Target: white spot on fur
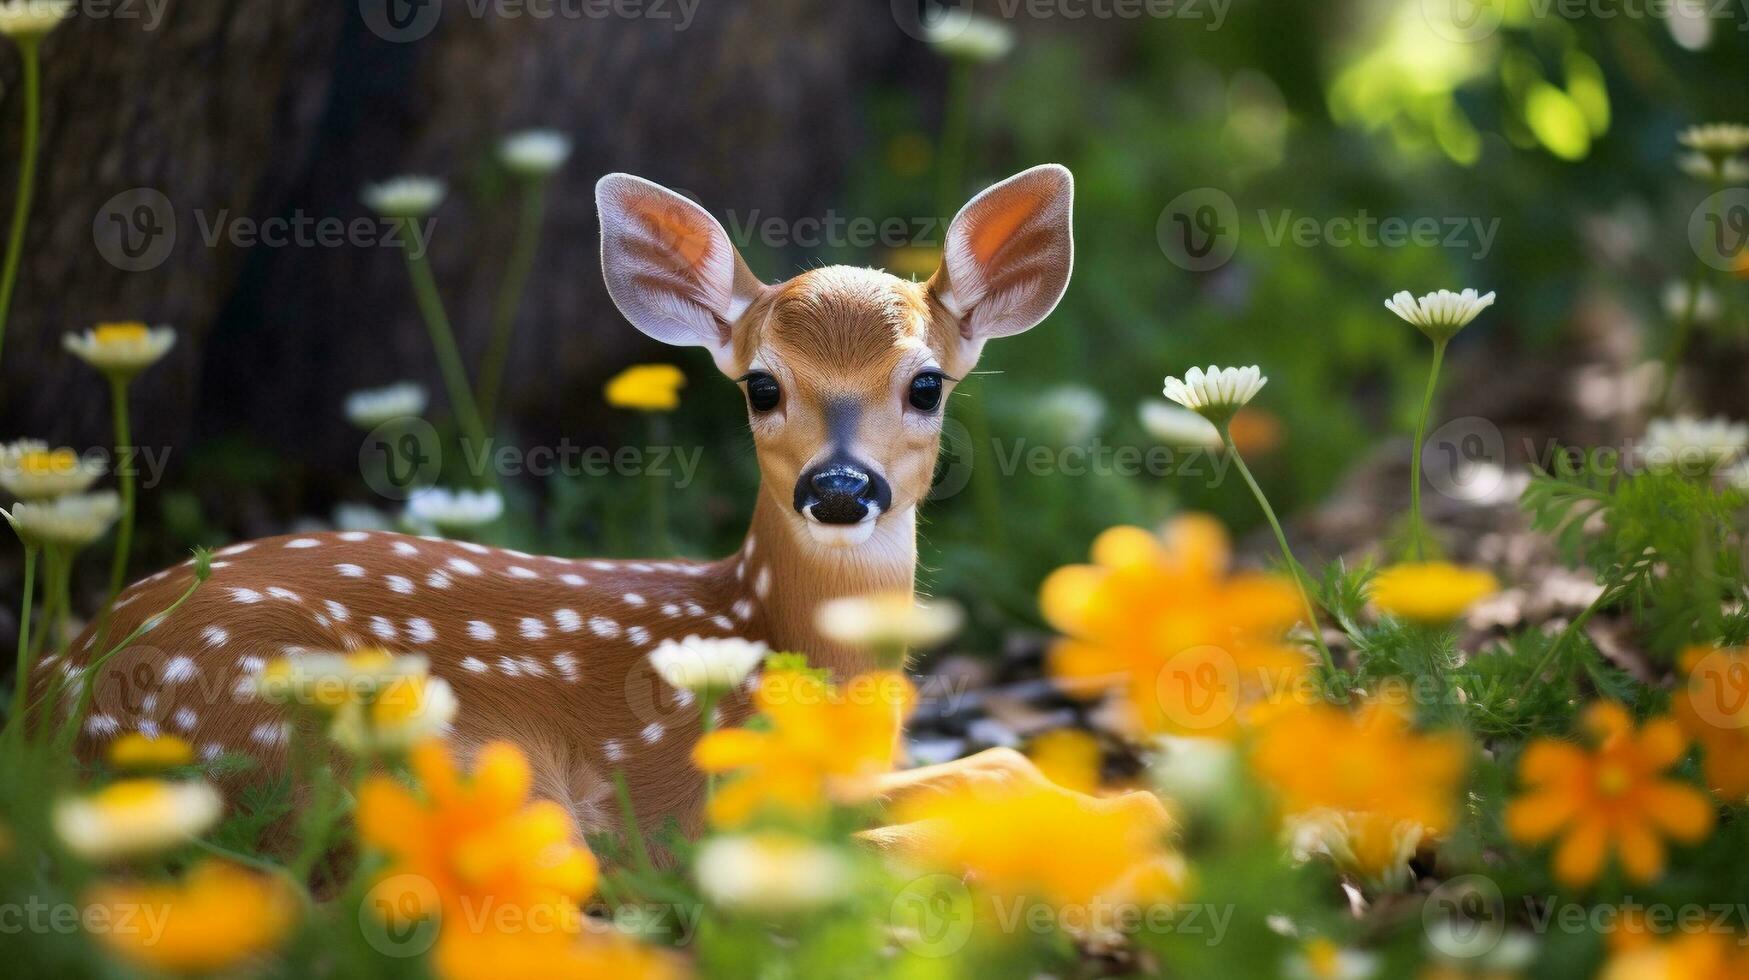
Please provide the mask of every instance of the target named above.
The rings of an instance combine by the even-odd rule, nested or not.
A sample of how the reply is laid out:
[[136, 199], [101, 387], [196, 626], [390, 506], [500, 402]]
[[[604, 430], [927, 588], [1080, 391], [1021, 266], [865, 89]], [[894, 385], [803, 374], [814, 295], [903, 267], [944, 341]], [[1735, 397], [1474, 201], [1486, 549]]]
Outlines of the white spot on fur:
[[427, 586], [434, 589], [447, 589], [453, 584], [453, 580], [441, 570], [434, 570], [426, 577], [425, 581]]
[[[245, 542], [232, 545], [219, 550], [215, 554], [221, 556], [232, 556], [241, 554], [252, 549], [256, 546], [254, 542]], [[164, 572], [160, 572], [154, 578], [154, 580], [165, 574]]]
[[358, 565], [350, 563], [340, 563], [333, 566], [343, 577], [361, 578], [365, 576], [366, 572], [364, 568]]
[[220, 646], [228, 642], [230, 634], [224, 628], [216, 626], [207, 626], [202, 629], [201, 634], [207, 645], [215, 647]]
[[476, 673], [483, 673], [487, 672], [489, 668], [487, 664], [478, 658], [471, 656], [465, 656], [459, 663], [463, 668]]
[[233, 601], [243, 604], [252, 604], [261, 602], [264, 598], [263, 594], [254, 589], [233, 587], [229, 589]]
[[470, 637], [476, 640], [486, 642], [494, 640], [497, 636], [496, 631], [490, 624], [479, 620], [472, 620], [468, 622], [467, 631]]
[[518, 662], [524, 672], [532, 676], [545, 676], [547, 672], [545, 666], [532, 657], [525, 656], [518, 659]]
[[627, 629], [626, 634], [629, 641], [633, 644], [639, 646], [647, 645], [651, 639], [651, 635], [648, 630], [640, 626], [632, 626]]
[[731, 610], [734, 616], [745, 623], [751, 616], [752, 612], [752, 605], [750, 601], [743, 599], [734, 603]]
[[654, 745], [662, 740], [666, 733], [665, 727], [660, 722], [652, 722], [643, 729], [640, 736], [646, 744]]
[[385, 580], [390, 590], [400, 594], [413, 594], [415, 587], [413, 581], [401, 575], [387, 575]]
[[667, 603], [662, 606], [660, 611], [666, 616], [671, 618], [678, 616], [681, 610], [679, 606], [673, 603]]
[[92, 714], [86, 720], [85, 729], [88, 734], [95, 735], [113, 735], [120, 731], [120, 724], [111, 716], [104, 714]]
[[567, 573], [560, 576], [561, 581], [568, 585], [575, 587], [581, 587], [587, 585], [587, 580], [582, 576], [572, 573]]
[[250, 739], [264, 746], [272, 747], [283, 743], [287, 737], [287, 726], [283, 723], [263, 723], [254, 727], [250, 733]]
[[641, 594], [629, 592], [623, 595], [623, 601], [628, 604], [634, 606], [642, 606], [646, 604], [646, 600]]
[[516, 661], [508, 657], [501, 657], [498, 661], [498, 668], [507, 676], [515, 677], [521, 675], [521, 667]]
[[406, 541], [395, 541], [392, 545], [392, 549], [398, 554], [405, 556], [415, 556], [419, 554], [419, 549], [414, 545]]
[[726, 631], [732, 631], [734, 627], [733, 623], [726, 617], [721, 615], [711, 617], [710, 622], [717, 627]]
[[623, 760], [625, 756], [625, 751], [621, 741], [610, 739], [603, 742], [602, 749], [605, 758], [613, 762], [618, 762]]
[[523, 638], [531, 640], [539, 640], [545, 638], [547, 634], [547, 629], [545, 623], [539, 619], [532, 617], [523, 617], [519, 623], [519, 633]]
[[313, 548], [319, 546], [321, 542], [317, 539], [313, 538], [299, 538], [288, 542], [283, 546], [288, 549], [304, 549]]
[[248, 674], [253, 674], [258, 673], [266, 668], [264, 659], [258, 656], [244, 656], [237, 661], [240, 670]]
[[620, 635], [620, 627], [615, 621], [601, 616], [592, 616], [588, 623], [590, 630], [598, 636], [605, 638], [614, 638]]
[[202, 759], [209, 762], [214, 761], [221, 757], [225, 752], [224, 748], [221, 744], [214, 742], [203, 743], [200, 752]]
[[532, 570], [523, 566], [511, 566], [507, 569], [507, 573], [512, 577], [520, 579], [534, 579], [539, 578], [539, 574]]
[[467, 559], [459, 558], [451, 558], [447, 562], [448, 567], [461, 574], [475, 576], [482, 574], [480, 567]]
[[185, 656], [176, 656], [166, 663], [163, 671], [162, 678], [165, 684], [178, 684], [191, 679], [197, 674], [196, 665], [192, 658]]
[[297, 593], [279, 586], [271, 586], [266, 590], [269, 595], [286, 601], [297, 602], [301, 602], [301, 596]]
[[763, 601], [768, 597], [770, 588], [771, 578], [769, 567], [762, 567], [756, 577], [754, 587], [756, 596]]
[[350, 542], [361, 542], [370, 538], [370, 533], [361, 531], [349, 531], [338, 534], [339, 540]]
[[552, 660], [554, 664], [567, 679], [575, 681], [578, 676], [578, 665], [575, 657], [568, 653], [562, 653], [553, 656]]
[[689, 616], [698, 617], [703, 617], [706, 611], [698, 603], [689, 601], [684, 604], [685, 611]]
[[571, 633], [577, 632], [582, 626], [582, 618], [576, 610], [568, 608], [561, 608], [554, 611], [554, 619], [559, 629], [564, 632]]
[[407, 629], [410, 639], [416, 643], [429, 643], [435, 641], [437, 637], [437, 633], [429, 620], [422, 617], [414, 617], [407, 621]]
[[611, 571], [615, 568], [614, 564], [606, 561], [595, 560], [588, 562], [588, 566], [599, 571]]
[[323, 600], [329, 616], [338, 621], [344, 622], [348, 620], [350, 613], [346, 606], [334, 600]]
[[189, 732], [195, 728], [198, 722], [198, 716], [190, 707], [180, 707], [173, 716], [173, 723], [180, 731]]
[[395, 640], [398, 636], [398, 630], [392, 622], [381, 616], [372, 616], [370, 623], [371, 631], [380, 638], [386, 641]]

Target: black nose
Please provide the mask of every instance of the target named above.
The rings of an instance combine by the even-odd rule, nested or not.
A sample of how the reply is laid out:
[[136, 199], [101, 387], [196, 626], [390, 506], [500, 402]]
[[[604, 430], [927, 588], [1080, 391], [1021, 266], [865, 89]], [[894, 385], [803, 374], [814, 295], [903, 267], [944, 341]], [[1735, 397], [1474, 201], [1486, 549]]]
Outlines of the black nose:
[[804, 474], [797, 484], [795, 496], [795, 509], [824, 524], [847, 525], [859, 523], [866, 518], [872, 506], [884, 509], [889, 505], [890, 495], [885, 482], [857, 463], [841, 459], [828, 462]]

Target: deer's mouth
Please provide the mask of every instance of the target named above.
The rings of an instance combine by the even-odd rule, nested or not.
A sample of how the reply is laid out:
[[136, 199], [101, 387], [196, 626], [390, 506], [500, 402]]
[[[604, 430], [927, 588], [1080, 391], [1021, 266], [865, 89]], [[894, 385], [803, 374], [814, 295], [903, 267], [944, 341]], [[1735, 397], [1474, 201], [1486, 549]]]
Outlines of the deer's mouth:
[[811, 538], [818, 543], [835, 547], [854, 547], [867, 541], [873, 534], [883, 510], [879, 504], [871, 503], [866, 506], [865, 514], [853, 523], [828, 522], [815, 515], [815, 504], [808, 504], [800, 509]]

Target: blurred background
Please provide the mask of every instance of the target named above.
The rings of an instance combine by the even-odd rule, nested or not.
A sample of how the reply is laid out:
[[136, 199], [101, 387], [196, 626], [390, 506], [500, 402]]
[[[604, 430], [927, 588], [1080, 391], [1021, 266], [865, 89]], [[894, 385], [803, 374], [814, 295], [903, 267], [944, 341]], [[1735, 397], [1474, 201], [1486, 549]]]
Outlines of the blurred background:
[[[1250, 529], [1259, 517], [1218, 459], [1144, 427], [1141, 406], [1190, 364], [1260, 364], [1271, 381], [1239, 430], [1260, 479], [1313, 543], [1332, 526], [1377, 526], [1400, 506], [1331, 515], [1324, 501], [1361, 499], [1372, 480], [1398, 488], [1426, 369], [1426, 343], [1381, 307], [1391, 293], [1471, 286], [1500, 292], [1496, 308], [1454, 344], [1442, 416], [1486, 418], [1508, 459], [1537, 452], [1520, 434], [1591, 445], [1622, 437], [1646, 408], [1643, 365], [1666, 349], [1685, 283], [1707, 283], [1684, 354], [1692, 408], [1742, 415], [1743, 283], [1690, 248], [1691, 216], [1722, 181], [1685, 174], [1675, 136], [1685, 126], [1743, 112], [1749, 15], [1742, 0], [1324, 0], [976, 0], [973, 19], [909, 0], [345, 0], [123, 0], [78, 16], [44, 41], [43, 166], [0, 387], [0, 438], [35, 437], [78, 448], [108, 445], [110, 409], [102, 379], [62, 351], [62, 334], [108, 320], [174, 324], [177, 348], [133, 386], [134, 440], [169, 456], [162, 480], [142, 489], [138, 573], [181, 559], [191, 547], [346, 521], [394, 520], [400, 503], [374, 494], [361, 477], [362, 434], [343, 409], [347, 393], [411, 378], [432, 391], [431, 420], [448, 433], [443, 387], [400, 251], [376, 239], [361, 188], [401, 173], [442, 176], [450, 190], [432, 225], [431, 259], [470, 371], [477, 377], [524, 200], [495, 153], [506, 133], [536, 126], [566, 133], [575, 153], [548, 186], [533, 273], [519, 310], [496, 437], [523, 448], [668, 445], [699, 456], [695, 474], [575, 473], [510, 478], [499, 542], [564, 554], [726, 553], [741, 537], [756, 477], [741, 396], [699, 349], [662, 349], [628, 326], [600, 282], [593, 181], [626, 170], [685, 192], [717, 216], [761, 279], [776, 280], [821, 263], [855, 263], [926, 279], [952, 212], [982, 186], [1037, 162], [1061, 161], [1077, 176], [1075, 278], [1058, 312], [1029, 335], [994, 344], [952, 408], [940, 494], [923, 516], [923, 586], [965, 601], [981, 634], [1035, 621], [1037, 582], [1105, 527], [1193, 506]], [[675, 363], [688, 377], [677, 411], [658, 417], [607, 405], [602, 384], [630, 364]], [[14, 181], [23, 100], [0, 101], [0, 187]], [[101, 594], [101, 562], [87, 563], [84, 610]], [[0, 87], [16, 92], [20, 65], [0, 52]], [[6, 570], [0, 610], [17, 609], [17, 567]], [[324, 238], [317, 225], [361, 221], [358, 230]]]

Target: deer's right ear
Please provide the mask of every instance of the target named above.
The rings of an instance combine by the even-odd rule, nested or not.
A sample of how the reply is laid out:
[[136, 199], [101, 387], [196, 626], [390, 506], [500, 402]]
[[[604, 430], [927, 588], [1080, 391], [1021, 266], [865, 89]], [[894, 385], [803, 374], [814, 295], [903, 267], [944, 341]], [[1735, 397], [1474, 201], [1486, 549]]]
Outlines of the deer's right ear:
[[621, 313], [640, 330], [665, 344], [706, 346], [724, 369], [732, 357], [731, 328], [764, 288], [743, 261], [719, 223], [699, 205], [655, 183], [628, 174], [616, 173], [602, 177], [595, 189], [601, 228], [602, 267], [608, 293]]

